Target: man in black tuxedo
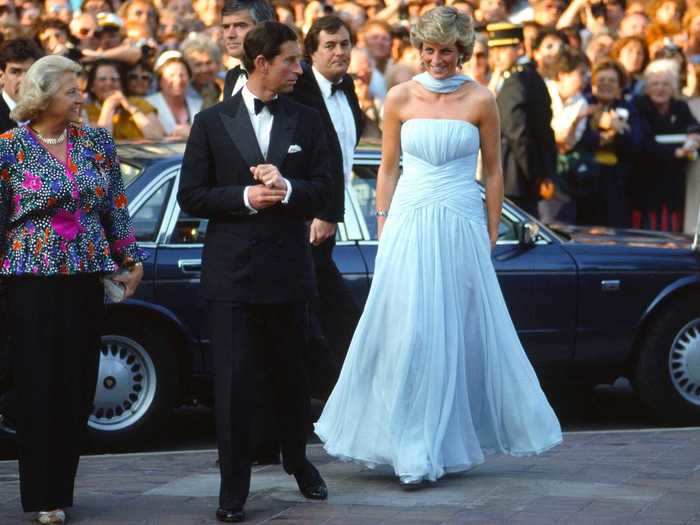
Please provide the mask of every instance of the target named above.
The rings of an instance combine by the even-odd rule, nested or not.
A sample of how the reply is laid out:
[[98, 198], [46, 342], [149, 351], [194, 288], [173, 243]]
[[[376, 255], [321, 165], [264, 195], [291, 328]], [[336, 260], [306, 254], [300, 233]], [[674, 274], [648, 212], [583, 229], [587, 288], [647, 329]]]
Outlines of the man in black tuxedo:
[[235, 522], [244, 520], [243, 507], [249, 492], [252, 456], [250, 438], [256, 386], [256, 367], [270, 368], [285, 471], [294, 475], [304, 497], [324, 500], [327, 496], [326, 484], [305, 455], [306, 431], [309, 418], [309, 387], [304, 362], [307, 334], [307, 304], [315, 289], [307, 224], [326, 204], [330, 190], [330, 161], [319, 114], [279, 93], [290, 93], [302, 72], [299, 63], [301, 52], [295, 32], [284, 24], [264, 21], [246, 35], [244, 62], [250, 78], [236, 95], [196, 115], [183, 159], [178, 200], [184, 211], [210, 220], [203, 253], [202, 289], [208, 301], [214, 369], [217, 437], [221, 471], [220, 506], [216, 516], [220, 521]]
[[343, 222], [345, 189], [352, 174], [354, 151], [364, 129], [364, 117], [355, 92], [353, 80], [347, 73], [354, 44], [350, 27], [339, 16], [329, 15], [316, 20], [307, 32], [304, 43], [304, 51], [308, 63], [302, 64], [303, 73], [295, 87], [293, 95], [298, 101], [319, 111], [333, 162], [333, 191], [327, 206], [316, 215], [310, 226], [310, 239], [319, 294], [318, 301], [312, 302], [312, 340], [309, 351], [316, 354], [310, 357], [309, 362], [323, 367], [313, 377], [324, 378], [315, 393], [326, 398], [336, 381], [339, 361], [332, 350], [347, 350], [360, 312], [332, 258], [337, 222]]
[[[225, 48], [228, 54], [242, 62], [244, 54], [244, 39], [248, 31], [261, 22], [275, 20], [274, 10], [267, 0], [225, 0], [222, 10], [222, 28]], [[229, 70], [226, 74], [223, 93], [224, 100], [238, 93], [247, 80], [248, 74], [244, 66], [239, 65]]]
[[[0, 45], [0, 84], [2, 88], [0, 95], [0, 134], [15, 127], [19, 124], [10, 117], [10, 112], [15, 107], [19, 94], [19, 87], [21, 82], [30, 66], [44, 54], [32, 39], [23, 38], [9, 39]], [[13, 389], [6, 392], [0, 391], [0, 427], [14, 428], [16, 402]], [[5, 330], [0, 329], [0, 376], [3, 385], [11, 388], [11, 370]], [[3, 326], [7, 317], [7, 308], [5, 296], [4, 284], [0, 280], [0, 326]], [[8, 377], [3, 377], [6, 373]]]
[[502, 151], [505, 195], [530, 214], [537, 216], [537, 203], [539, 199], [539, 186], [542, 181], [554, 179], [556, 166], [557, 150], [551, 123], [552, 116], [551, 101], [545, 83], [537, 71], [534, 63], [525, 55], [522, 26], [506, 23], [498, 23], [487, 25], [489, 51], [496, 65], [494, 73], [496, 97], [501, 123]]
[[0, 82], [2, 89], [0, 96], [0, 133], [4, 132], [17, 126], [17, 122], [10, 118], [10, 112], [14, 107], [19, 96], [19, 86], [27, 71], [34, 62], [43, 56], [41, 49], [30, 39], [24, 38], [18, 38], [4, 41], [0, 46]]

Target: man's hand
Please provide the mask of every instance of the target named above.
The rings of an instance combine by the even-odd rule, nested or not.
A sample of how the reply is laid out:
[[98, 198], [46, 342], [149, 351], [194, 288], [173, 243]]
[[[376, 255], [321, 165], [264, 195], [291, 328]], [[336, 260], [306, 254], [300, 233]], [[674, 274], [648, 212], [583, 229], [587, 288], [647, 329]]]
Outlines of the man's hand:
[[336, 223], [329, 222], [319, 219], [314, 219], [311, 224], [310, 229], [310, 236], [309, 241], [314, 247], [319, 245], [334, 235], [335, 235], [337, 227]]
[[261, 164], [250, 168], [254, 179], [260, 182], [269, 188], [273, 188], [287, 190], [287, 185], [276, 166], [269, 164]]
[[250, 186], [248, 192], [248, 200], [251, 207], [257, 210], [268, 208], [273, 206], [282, 201], [286, 195], [286, 189], [268, 188], [262, 185], [256, 185], [254, 186]]

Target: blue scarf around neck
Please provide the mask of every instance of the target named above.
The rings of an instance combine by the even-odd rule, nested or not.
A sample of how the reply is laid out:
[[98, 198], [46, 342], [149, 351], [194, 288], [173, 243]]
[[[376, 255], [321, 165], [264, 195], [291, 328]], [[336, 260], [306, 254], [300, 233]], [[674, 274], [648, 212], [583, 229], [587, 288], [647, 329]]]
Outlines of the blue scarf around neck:
[[471, 77], [463, 74], [456, 74], [445, 79], [436, 79], [426, 71], [413, 77], [413, 80], [417, 81], [425, 88], [430, 91], [438, 93], [450, 93], [455, 91], [466, 82], [471, 81]]

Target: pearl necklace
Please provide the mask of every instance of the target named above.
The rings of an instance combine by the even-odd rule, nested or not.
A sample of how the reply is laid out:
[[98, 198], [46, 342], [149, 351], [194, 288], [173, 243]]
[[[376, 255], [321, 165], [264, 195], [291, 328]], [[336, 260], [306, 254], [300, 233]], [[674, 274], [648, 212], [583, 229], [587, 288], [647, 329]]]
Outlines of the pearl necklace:
[[66, 140], [67, 134], [67, 127], [58, 137], [52, 138], [48, 137], [44, 137], [42, 134], [35, 130], [36, 134], [40, 140], [49, 145], [55, 145], [62, 144]]

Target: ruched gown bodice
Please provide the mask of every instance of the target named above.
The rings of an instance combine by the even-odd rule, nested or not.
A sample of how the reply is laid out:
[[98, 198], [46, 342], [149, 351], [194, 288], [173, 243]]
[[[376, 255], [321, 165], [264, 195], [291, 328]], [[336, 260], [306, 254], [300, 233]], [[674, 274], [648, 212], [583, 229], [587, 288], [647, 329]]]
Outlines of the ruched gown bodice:
[[360, 462], [368, 466], [389, 465], [405, 480], [436, 479], [448, 472], [466, 470], [482, 462], [486, 451], [523, 455], [540, 453], [562, 442], [560, 426], [517, 337], [492, 264], [484, 204], [475, 177], [479, 146], [479, 128], [467, 122], [456, 120], [416, 119], [405, 122], [401, 130], [403, 171], [396, 188], [378, 250], [372, 286], [337, 383], [315, 428], [330, 455]]

